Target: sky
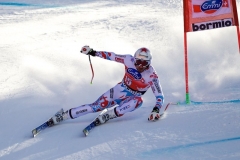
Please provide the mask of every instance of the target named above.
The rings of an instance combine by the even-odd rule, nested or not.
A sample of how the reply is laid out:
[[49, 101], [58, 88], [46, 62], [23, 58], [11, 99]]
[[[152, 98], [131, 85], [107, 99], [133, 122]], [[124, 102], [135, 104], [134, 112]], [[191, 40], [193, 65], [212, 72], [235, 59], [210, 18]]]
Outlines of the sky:
[[[0, 159], [109, 159], [113, 158], [126, 159], [177, 159], [239, 159], [240, 111], [239, 107], [240, 91], [240, 55], [235, 27], [231, 27], [198, 32], [188, 33], [189, 87], [191, 105], [185, 105], [185, 87], [183, 37], [183, 17], [181, 1], [177, 0], [127, 0], [106, 0], [102, 1], [88, 0], [55, 1], [47, 2], [40, 0], [7, 1], [0, 0], [0, 74], [0, 126], [1, 130]], [[90, 133], [89, 137], [83, 137], [81, 130], [96, 117], [97, 113], [87, 115], [74, 120], [69, 120], [55, 127], [47, 129], [34, 138], [31, 137], [31, 130], [45, 121], [61, 108], [68, 109], [93, 102], [103, 93], [123, 79], [124, 67], [120, 64], [93, 57], [91, 58], [94, 71], [93, 84], [90, 84], [92, 75], [88, 57], [79, 52], [83, 45], [88, 45], [97, 51], [110, 51], [120, 54], [133, 54], [140, 47], [148, 47], [153, 55], [152, 63], [158, 74], [165, 97], [165, 105], [170, 102], [176, 103], [180, 102], [181, 105], [171, 105], [167, 113], [160, 122], [152, 123], [147, 122], [147, 118], [155, 102], [155, 98], [150, 90], [143, 96], [144, 104], [140, 109], [97, 128]], [[239, 10], [239, 1], [236, 2]]]

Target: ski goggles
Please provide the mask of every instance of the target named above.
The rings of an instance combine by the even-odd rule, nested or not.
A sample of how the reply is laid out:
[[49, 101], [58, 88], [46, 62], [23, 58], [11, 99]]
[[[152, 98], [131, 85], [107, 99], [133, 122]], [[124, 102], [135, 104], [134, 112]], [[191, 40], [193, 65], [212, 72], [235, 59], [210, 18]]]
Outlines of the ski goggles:
[[140, 59], [135, 58], [135, 65], [139, 65], [137, 66], [142, 65], [144, 67], [146, 67], [150, 65], [150, 61], [146, 60]]

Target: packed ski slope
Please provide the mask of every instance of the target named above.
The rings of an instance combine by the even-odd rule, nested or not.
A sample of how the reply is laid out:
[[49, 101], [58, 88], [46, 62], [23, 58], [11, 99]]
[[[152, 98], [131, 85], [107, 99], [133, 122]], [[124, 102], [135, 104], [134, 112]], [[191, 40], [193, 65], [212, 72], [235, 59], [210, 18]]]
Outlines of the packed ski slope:
[[[40, 159], [48, 160], [55, 159], [61, 160], [70, 159], [84, 160], [127, 159], [160, 159], [169, 160], [176, 159], [180, 160], [191, 159], [240, 159], [240, 58], [235, 27], [192, 33], [188, 33], [189, 67], [189, 82], [191, 105], [184, 105], [185, 95], [183, 43], [183, 26], [182, 5], [180, 0], [107, 0], [103, 1], [87, 0], [52, 1], [48, 2], [40, 0], [14, 0], [10, 2], [5, 0], [0, 0], [0, 129], [0, 159], [8, 160], [17, 159], [31, 160]], [[123, 77], [124, 67], [120, 64], [93, 57], [92, 59], [95, 75], [92, 85], [90, 82], [92, 75], [89, 63], [88, 57], [79, 53], [80, 48], [87, 44], [97, 50], [104, 50], [122, 54], [132, 54], [139, 48], [144, 46], [150, 49], [153, 55], [153, 65], [158, 72], [165, 96], [165, 105], [169, 102], [180, 102], [180, 105], [171, 105], [166, 115], [159, 122], [148, 122], [147, 119], [156, 100], [150, 90], [143, 96], [144, 104], [140, 109], [116, 119], [111, 120], [106, 124], [93, 129], [88, 137], [84, 137], [82, 131], [99, 113], [89, 114], [80, 118], [66, 121], [61, 124], [45, 130], [33, 139], [30, 131], [45, 121], [61, 108], [68, 109], [95, 101], [100, 95], [120, 81]]]

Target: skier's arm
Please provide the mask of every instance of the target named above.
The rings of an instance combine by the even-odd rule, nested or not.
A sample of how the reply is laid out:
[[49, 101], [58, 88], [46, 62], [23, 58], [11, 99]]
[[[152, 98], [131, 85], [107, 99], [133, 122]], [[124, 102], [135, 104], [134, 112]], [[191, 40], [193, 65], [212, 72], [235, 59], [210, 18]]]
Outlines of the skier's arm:
[[164, 96], [162, 92], [162, 89], [158, 78], [157, 75], [154, 79], [153, 77], [150, 83], [150, 85], [154, 94], [156, 98], [156, 102], [155, 106], [159, 108], [159, 110], [162, 106], [164, 102]]
[[120, 55], [116, 54], [113, 52], [100, 51], [96, 51], [91, 48], [88, 46], [83, 46], [81, 50], [81, 53], [83, 53], [87, 55], [95, 56], [105, 59], [118, 62], [121, 63], [125, 64], [124, 63], [124, 60], [126, 56], [127, 55]]
[[157, 75], [154, 71], [153, 74], [151, 77], [150, 85], [153, 92], [156, 98], [156, 103], [148, 119], [149, 120], [154, 121], [159, 119], [160, 117], [160, 116], [159, 112], [161, 107], [162, 107], [164, 100], [164, 96], [162, 92], [162, 89]]
[[115, 62], [123, 63], [124, 65], [124, 60], [126, 56], [127, 55], [120, 55], [116, 54], [113, 52], [100, 51], [96, 51], [96, 56], [98, 56], [98, 57], [112, 61], [117, 61]]

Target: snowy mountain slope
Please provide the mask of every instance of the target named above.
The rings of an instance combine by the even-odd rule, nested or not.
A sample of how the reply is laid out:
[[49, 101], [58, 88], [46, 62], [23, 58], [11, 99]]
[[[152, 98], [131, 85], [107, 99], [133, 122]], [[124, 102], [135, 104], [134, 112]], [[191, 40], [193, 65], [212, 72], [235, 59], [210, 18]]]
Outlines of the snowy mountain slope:
[[240, 110], [238, 101], [232, 101], [232, 103], [219, 103], [224, 100], [240, 100], [240, 60], [235, 27], [226, 28], [188, 34], [189, 40], [189, 65], [190, 97], [192, 101], [209, 102], [218, 102], [186, 105], [171, 105], [166, 116], [161, 120], [155, 123], [148, 122], [147, 118], [156, 100], [150, 90], [143, 96], [144, 104], [141, 108], [120, 118], [111, 121], [93, 130], [88, 137], [83, 137], [82, 130], [97, 114], [90, 114], [80, 118], [66, 121], [59, 125], [44, 131], [35, 138], [31, 138], [31, 130], [53, 115], [60, 108], [68, 109], [83, 104], [90, 103], [97, 99], [101, 94], [121, 80], [123, 75], [123, 66], [97, 58], [92, 58], [95, 75], [92, 86], [90, 85], [91, 73], [88, 58], [78, 52], [85, 43], [97, 50], [113, 51], [120, 54], [128, 53], [132, 54], [140, 47], [144, 46], [150, 48], [154, 56], [153, 64], [159, 74], [165, 97], [165, 103], [184, 101], [185, 93], [183, 54], [183, 37], [182, 6], [180, 1], [152, 1], [148, 0], [140, 1], [115, 1], [74, 1], [62, 2], [56, 1], [50, 2], [26, 0], [20, 1], [11, 1], [18, 4], [9, 5], [3, 0], [0, 4], [0, 34], [1, 38], [0, 49], [0, 129], [0, 159], [121, 159], [239, 159], [240, 141]]

